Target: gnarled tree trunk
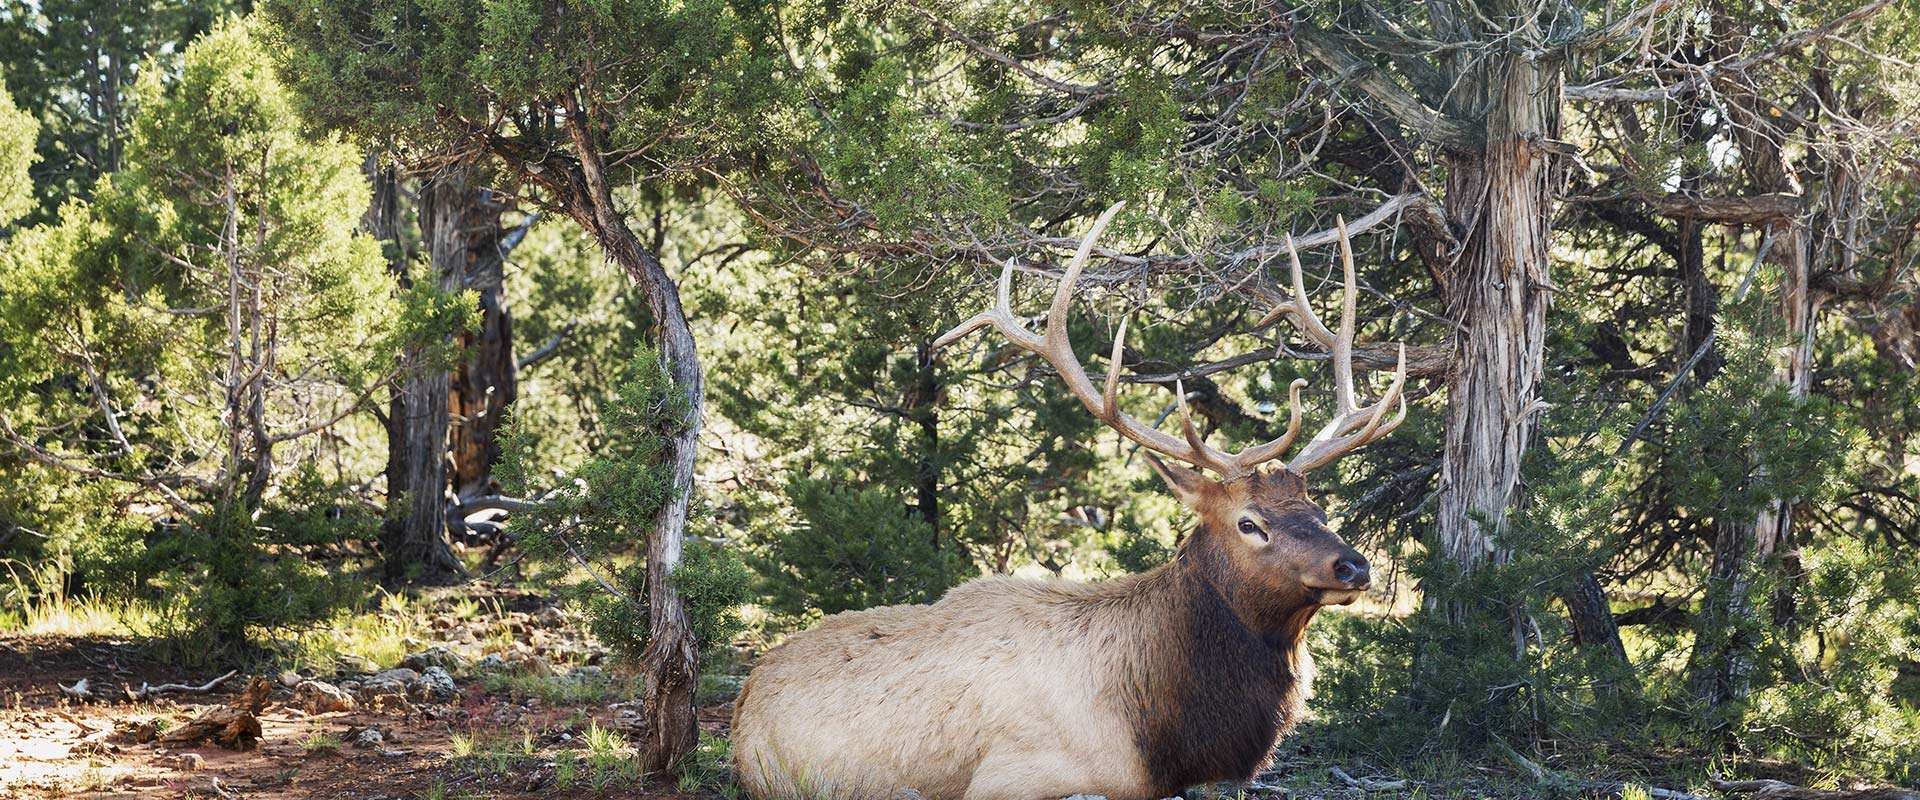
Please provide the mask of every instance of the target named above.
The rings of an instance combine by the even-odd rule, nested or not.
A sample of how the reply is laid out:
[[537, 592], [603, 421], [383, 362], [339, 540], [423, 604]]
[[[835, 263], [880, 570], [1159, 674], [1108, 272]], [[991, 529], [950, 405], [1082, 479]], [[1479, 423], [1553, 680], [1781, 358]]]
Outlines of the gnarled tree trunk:
[[[1509, 556], [1498, 542], [1519, 483], [1521, 463], [1532, 435], [1542, 369], [1549, 295], [1548, 224], [1551, 214], [1548, 152], [1540, 145], [1558, 134], [1562, 82], [1557, 67], [1515, 54], [1499, 55], [1478, 69], [1477, 96], [1465, 100], [1469, 104], [1491, 101], [1480, 151], [1452, 153], [1445, 205], [1451, 219], [1471, 227], [1453, 269], [1444, 276], [1448, 315], [1460, 325], [1453, 371], [1449, 379], [1441, 485], [1432, 547], [1465, 574]], [[1462, 621], [1468, 615], [1469, 597], [1438, 597], [1449, 617]], [[1515, 611], [1516, 648], [1523, 646], [1522, 620]]]
[[517, 372], [513, 349], [511, 317], [507, 309], [504, 276], [505, 255], [508, 249], [500, 227], [501, 206], [488, 190], [474, 191], [468, 226], [467, 259], [463, 270], [462, 285], [479, 296], [480, 326], [460, 336], [465, 358], [456, 365], [450, 378], [452, 480], [454, 493], [463, 500], [496, 493], [491, 487], [491, 471], [501, 456], [496, 436], [508, 407], [517, 398]]
[[[390, 405], [387, 510], [381, 537], [385, 577], [392, 582], [448, 583], [466, 574], [447, 542], [448, 437], [450, 410], [450, 382], [447, 368], [425, 363], [425, 348], [415, 348], [402, 355], [406, 373]], [[423, 181], [419, 211], [421, 232], [429, 251], [432, 277], [443, 291], [458, 291], [477, 248], [492, 249], [485, 232], [498, 236], [497, 208], [491, 224], [485, 224], [486, 201], [471, 183], [471, 168], [455, 165]]]
[[700, 651], [685, 604], [671, 576], [682, 560], [704, 404], [704, 383], [693, 336], [675, 283], [658, 258], [634, 233], [613, 200], [591, 118], [569, 97], [566, 124], [577, 162], [546, 155], [544, 167], [532, 174], [558, 196], [563, 210], [597, 241], [610, 259], [621, 266], [647, 298], [660, 359], [688, 405], [686, 421], [668, 443], [666, 460], [672, 476], [673, 492], [652, 523], [646, 546], [649, 623], [648, 647], [642, 655], [644, 725], [640, 746], [643, 770], [654, 773], [671, 773], [699, 742], [694, 703]]

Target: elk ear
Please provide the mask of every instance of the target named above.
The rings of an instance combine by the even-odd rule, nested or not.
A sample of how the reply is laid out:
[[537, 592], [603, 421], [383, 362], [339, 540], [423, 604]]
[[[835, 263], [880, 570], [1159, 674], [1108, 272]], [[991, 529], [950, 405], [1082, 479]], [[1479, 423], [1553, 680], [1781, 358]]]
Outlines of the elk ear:
[[1143, 452], [1154, 470], [1179, 500], [1190, 507], [1194, 506], [1209, 480], [1198, 471], [1177, 465], [1167, 464], [1151, 453]]

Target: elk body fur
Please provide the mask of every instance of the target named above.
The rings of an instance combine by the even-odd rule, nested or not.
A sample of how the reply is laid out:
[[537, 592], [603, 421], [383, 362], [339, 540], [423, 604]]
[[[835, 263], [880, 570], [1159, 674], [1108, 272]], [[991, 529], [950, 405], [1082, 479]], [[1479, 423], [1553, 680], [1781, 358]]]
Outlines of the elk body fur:
[[[1357, 403], [1352, 362], [1356, 292], [1351, 247], [1339, 228], [1345, 287], [1337, 330], [1322, 324], [1305, 296], [1299, 261], [1289, 241], [1293, 298], [1262, 323], [1285, 318], [1328, 353], [1334, 375], [1335, 414], [1283, 468], [1261, 469], [1287, 453], [1301, 429], [1300, 380], [1291, 385], [1289, 426], [1278, 438], [1232, 453], [1213, 448], [1195, 428], [1178, 385], [1183, 431], [1177, 438], [1125, 414], [1116, 399], [1126, 325], [1119, 326], [1104, 386], [1096, 386], [1071, 351], [1065, 327], [1075, 283], [1100, 233], [1121, 208], [1117, 204], [1100, 216], [1065, 271], [1040, 334], [1029, 330], [1011, 308], [1011, 261], [1002, 274], [995, 305], [935, 341], [940, 348], [975, 330], [992, 327], [1015, 346], [1041, 356], [1094, 417], [1146, 449], [1149, 463], [1200, 522], [1169, 563], [1145, 574], [1094, 584], [997, 577], [968, 582], [932, 605], [886, 607], [835, 615], [765, 655], [736, 700], [732, 743], [737, 779], [756, 798], [894, 799], [910, 792], [926, 800], [1017, 800], [1093, 793], [1116, 800], [1165, 797], [1198, 782], [1248, 778], [1267, 762], [1276, 740], [1300, 720], [1312, 673], [1303, 632], [1321, 606], [1352, 602], [1369, 583], [1367, 562], [1328, 529], [1324, 512], [1307, 499], [1302, 475], [1392, 431], [1404, 418], [1405, 348], [1390, 387], [1370, 406]], [[1154, 452], [1215, 472], [1221, 479], [1159, 461]]]
[[[997, 577], [966, 583], [932, 605], [886, 607], [835, 615], [766, 655], [737, 700], [733, 745], [738, 779], [757, 798], [889, 798], [910, 789], [928, 800], [1060, 797], [1080, 792], [1118, 799], [1163, 797], [1202, 781], [1248, 778], [1266, 763], [1276, 740], [1300, 720], [1312, 675], [1312, 661], [1301, 640], [1308, 623], [1327, 598], [1321, 592], [1261, 578], [1261, 566], [1231, 529], [1206, 520], [1169, 563], [1144, 574], [1093, 584]], [[1275, 505], [1281, 517], [1317, 514], [1303, 499]], [[1266, 482], [1298, 486], [1298, 477], [1283, 471]]]

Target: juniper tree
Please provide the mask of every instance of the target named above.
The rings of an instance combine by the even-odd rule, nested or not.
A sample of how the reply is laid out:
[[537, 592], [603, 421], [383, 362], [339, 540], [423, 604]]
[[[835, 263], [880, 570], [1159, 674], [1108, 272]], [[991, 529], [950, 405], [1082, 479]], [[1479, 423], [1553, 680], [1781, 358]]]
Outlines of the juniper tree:
[[645, 294], [658, 355], [685, 401], [687, 423], [675, 429], [661, 457], [672, 466], [671, 497], [648, 524], [647, 557], [652, 634], [644, 665], [648, 728], [642, 742], [648, 769], [670, 769], [697, 742], [692, 703], [698, 657], [682, 601], [668, 577], [681, 559], [704, 396], [699, 360], [677, 287], [652, 246], [636, 237], [614, 190], [636, 183], [665, 194], [703, 181], [716, 160], [759, 132], [751, 113], [772, 89], [777, 38], [771, 9], [754, 3], [431, 3], [385, 0], [350, 8], [277, 1], [264, 6], [278, 33], [284, 74], [301, 88], [308, 117], [325, 126], [395, 141], [417, 156], [480, 160], [498, 171], [506, 188], [528, 204], [574, 220]]
[[[1701, 13], [1663, 1], [1632, 7], [1593, 2], [1226, 4], [1219, 3], [1082, 4], [914, 3], [874, 28], [852, 21], [826, 27], [803, 58], [831, 64], [795, 117], [819, 119], [794, 142], [796, 169], [739, 193], [793, 240], [939, 273], [1012, 259], [1025, 270], [1049, 272], [1087, 217], [1116, 199], [1135, 202], [1127, 243], [1102, 252], [1112, 268], [1087, 280], [1126, 295], [1122, 303], [1196, 332], [1172, 369], [1132, 379], [1162, 385], [1259, 363], [1296, 345], [1271, 337], [1221, 338], [1218, 313], [1260, 314], [1274, 305], [1281, 232], [1312, 240], [1342, 213], [1372, 239], [1363, 324], [1400, 331], [1377, 339], [1416, 341], [1413, 372], [1447, 389], [1434, 417], [1416, 414], [1403, 441], [1431, 437], [1439, 458], [1386, 442], [1361, 470], [1369, 501], [1398, 504], [1376, 516], [1395, 528], [1419, 520], [1431, 571], [1423, 575], [1434, 640], [1422, 676], [1484, 674], [1448, 668], [1450, 653], [1510, 652], [1502, 686], [1531, 673], [1546, 597], [1517, 587], [1542, 586], [1559, 595], [1579, 642], [1623, 670], [1627, 665], [1601, 582], [1584, 573], [1518, 581], [1506, 517], [1525, 501], [1522, 469], [1539, 434], [1557, 286], [1549, 250], [1568, 180], [1598, 166], [1610, 197], [1685, 219], [1752, 223], [1789, 217], [1772, 197], [1710, 196], [1711, 187], [1670, 174], [1670, 159], [1641, 157], [1651, 123], [1610, 128], [1608, 106], [1569, 105], [1567, 97], [1607, 104], [1642, 104], [1663, 120], [1690, 96], [1728, 97], [1693, 112], [1721, 131], [1695, 132], [1741, 164], [1771, 164], [1800, 151], [1767, 131], [1812, 122], [1813, 139], [1848, 138], [1847, 151], [1866, 154], [1900, 131], [1901, 105], [1872, 90], [1836, 91], [1822, 64], [1896, 87], [1904, 17], [1883, 4], [1798, 6], [1791, 14], [1717, 3]], [[1830, 253], [1882, 250], [1900, 241], [1897, 206], [1867, 203], [1878, 211], [1831, 226], [1850, 233]], [[1797, 331], [1811, 333], [1817, 307], [1796, 277], [1781, 292]], [[1258, 372], [1247, 386], [1256, 401], [1273, 398], [1286, 381]], [[1450, 686], [1420, 693], [1435, 716], [1453, 705]], [[1862, 47], [1841, 43], [1871, 19], [1885, 24]], [[1886, 159], [1836, 158], [1902, 170], [1899, 149]], [[1588, 564], [1607, 543], [1588, 542], [1570, 563]], [[1383, 352], [1356, 358], [1374, 370], [1392, 366]], [[1645, 229], [1640, 219], [1614, 219], [1622, 236]], [[1552, 570], [1548, 552], [1517, 560]], [[1790, 88], [1778, 103], [1737, 99], [1775, 93]], [[1230, 429], [1237, 415], [1206, 416]], [[1693, 194], [1663, 187], [1672, 176]]]
[[220, 0], [185, 2], [70, 0], [35, 1], [15, 0], [0, 5], [0, 62], [5, 64], [18, 106], [39, 122], [35, 146], [39, 159], [33, 171], [35, 207], [30, 223], [52, 220], [67, 197], [87, 197], [100, 177], [121, 168], [131, 129], [134, 84], [149, 67], [164, 73], [175, 68], [186, 43], [209, 30], [225, 14], [239, 10], [239, 5]]
[[121, 559], [146, 564], [137, 571], [189, 598], [190, 624], [220, 647], [240, 642], [252, 628], [308, 620], [325, 609], [324, 596], [302, 589], [322, 576], [301, 558], [272, 555], [267, 537], [298, 545], [318, 531], [258, 528], [276, 486], [300, 465], [282, 462], [279, 454], [342, 423], [392, 376], [391, 353], [423, 327], [448, 330], [462, 319], [446, 298], [425, 292], [399, 298], [390, 289], [376, 242], [354, 230], [368, 196], [355, 151], [334, 137], [305, 138], [249, 21], [228, 21], [184, 51], [177, 79], [150, 68], [138, 81], [123, 170], [100, 180], [89, 202], [68, 202], [57, 221], [18, 233], [0, 256], [7, 291], [0, 294], [0, 434], [11, 453], [30, 464], [87, 481], [119, 484], [162, 510], [152, 514], [153, 536], [122, 543]]

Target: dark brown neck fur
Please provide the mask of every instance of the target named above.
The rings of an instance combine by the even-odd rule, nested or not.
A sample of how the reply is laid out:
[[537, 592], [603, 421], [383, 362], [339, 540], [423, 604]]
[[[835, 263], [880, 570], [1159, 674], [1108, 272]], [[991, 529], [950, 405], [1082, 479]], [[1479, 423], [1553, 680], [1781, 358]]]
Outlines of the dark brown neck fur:
[[1170, 795], [1188, 786], [1210, 781], [1248, 779], [1268, 762], [1276, 739], [1292, 728], [1299, 715], [1302, 689], [1296, 653], [1307, 625], [1318, 608], [1304, 591], [1290, 597], [1239, 578], [1225, 542], [1204, 528], [1187, 539], [1174, 560], [1134, 583], [1141, 609], [1160, 618], [1141, 621], [1143, 632], [1114, 686], [1132, 722], [1134, 740], [1158, 797]]

